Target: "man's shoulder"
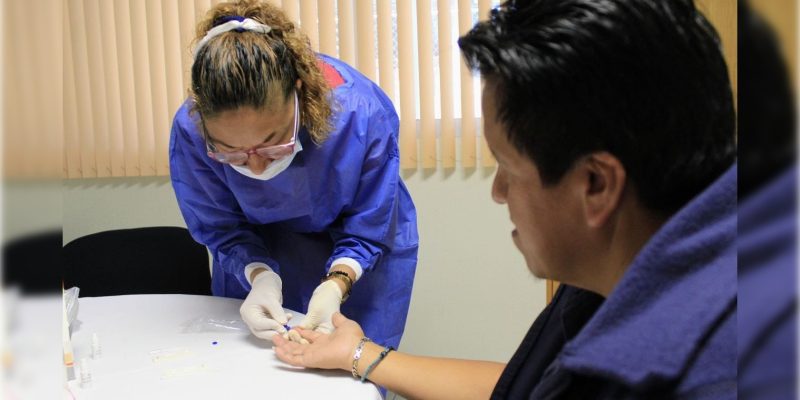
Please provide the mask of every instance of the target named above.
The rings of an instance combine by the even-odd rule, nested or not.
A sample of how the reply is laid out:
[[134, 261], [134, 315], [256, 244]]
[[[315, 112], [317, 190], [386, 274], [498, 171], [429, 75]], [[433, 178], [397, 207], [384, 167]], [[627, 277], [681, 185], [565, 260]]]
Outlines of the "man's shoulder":
[[712, 399], [735, 398], [737, 391], [737, 360], [738, 356], [737, 347], [736, 303], [734, 301], [729, 307], [712, 330], [708, 332], [707, 338], [704, 343], [697, 348], [697, 353], [678, 383], [676, 391], [678, 396], [688, 398], [707, 398]]
[[535, 320], [522, 342], [508, 363], [493, 392], [492, 398], [517, 398], [524, 397], [533, 392], [546, 370], [552, 363], [567, 341], [577, 334], [603, 302], [603, 297], [586, 290], [562, 284], [553, 297], [551, 301]]

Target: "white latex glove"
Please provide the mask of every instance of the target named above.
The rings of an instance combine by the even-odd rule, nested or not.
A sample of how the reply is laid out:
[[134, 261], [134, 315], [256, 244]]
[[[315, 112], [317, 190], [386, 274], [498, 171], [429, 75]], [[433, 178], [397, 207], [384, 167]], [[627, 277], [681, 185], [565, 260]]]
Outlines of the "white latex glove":
[[[331, 279], [320, 284], [314, 291], [310, 300], [308, 310], [304, 319], [297, 325], [301, 328], [324, 333], [331, 333], [334, 329], [332, 322], [332, 315], [340, 310], [343, 294], [341, 290], [335, 281]], [[292, 330], [289, 334], [283, 336], [297, 342], [308, 343], [296, 331]]]
[[279, 276], [273, 271], [264, 271], [257, 275], [252, 283], [252, 288], [240, 308], [241, 317], [255, 336], [267, 340], [276, 334], [284, 334], [287, 330], [283, 327], [288, 321], [288, 317], [282, 306], [282, 282]]

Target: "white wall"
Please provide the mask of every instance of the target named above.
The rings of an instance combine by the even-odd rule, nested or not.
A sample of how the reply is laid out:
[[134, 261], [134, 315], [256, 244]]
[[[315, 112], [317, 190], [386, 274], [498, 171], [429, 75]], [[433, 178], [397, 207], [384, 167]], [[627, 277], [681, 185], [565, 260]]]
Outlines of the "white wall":
[[[545, 305], [545, 285], [531, 276], [510, 238], [511, 226], [506, 208], [491, 201], [490, 190], [493, 171], [478, 169], [404, 173], [404, 179], [417, 206], [420, 241], [419, 261], [405, 335], [401, 344], [402, 350], [416, 354], [507, 361], [519, 343], [535, 317]], [[122, 178], [114, 179], [66, 180], [63, 186], [63, 226], [65, 243], [77, 237], [103, 230], [158, 225], [184, 226], [168, 178]]]

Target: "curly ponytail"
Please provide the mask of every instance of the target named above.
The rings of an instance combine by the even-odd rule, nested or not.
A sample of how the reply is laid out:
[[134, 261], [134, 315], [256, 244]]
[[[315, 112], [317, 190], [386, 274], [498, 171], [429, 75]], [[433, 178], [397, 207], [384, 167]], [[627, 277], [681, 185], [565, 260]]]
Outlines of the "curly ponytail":
[[240, 32], [232, 31], [223, 33], [211, 39], [198, 51], [192, 67], [190, 91], [195, 103], [193, 108], [204, 118], [211, 118], [220, 112], [248, 106], [258, 109], [270, 106], [275, 99], [280, 98], [286, 101], [292, 93], [297, 79], [302, 80], [302, 88], [298, 94], [301, 100], [301, 124], [306, 127], [313, 141], [319, 144], [326, 139], [332, 128], [330, 120], [332, 113], [330, 90], [319, 67], [317, 58], [306, 35], [296, 28], [280, 9], [270, 4], [256, 0], [238, 0], [219, 4], [210, 9], [196, 27], [195, 44], [225, 17], [238, 16], [249, 18], [271, 27], [271, 31], [267, 34], [248, 31]]

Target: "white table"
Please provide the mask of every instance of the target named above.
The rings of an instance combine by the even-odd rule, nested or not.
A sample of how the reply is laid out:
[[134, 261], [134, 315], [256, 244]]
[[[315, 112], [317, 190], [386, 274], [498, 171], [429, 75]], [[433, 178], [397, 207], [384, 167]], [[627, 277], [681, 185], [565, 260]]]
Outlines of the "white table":
[[[242, 300], [206, 296], [184, 295], [130, 295], [80, 299], [77, 321], [72, 333], [72, 343], [76, 361], [75, 380], [69, 382], [69, 388], [77, 399], [223, 399], [228, 400], [244, 398], [285, 399], [382, 399], [377, 389], [372, 383], [360, 383], [345, 371], [307, 370], [291, 367], [276, 358], [270, 342], [253, 337], [241, 321], [238, 310]], [[81, 361], [88, 358], [88, 370], [91, 374], [91, 386], [81, 386]], [[102, 355], [92, 360], [92, 335], [97, 333]], [[225, 321], [235, 329], [223, 329], [201, 321]], [[299, 322], [303, 315], [292, 312], [295, 316], [289, 325]], [[187, 324], [195, 329], [187, 331]]]

